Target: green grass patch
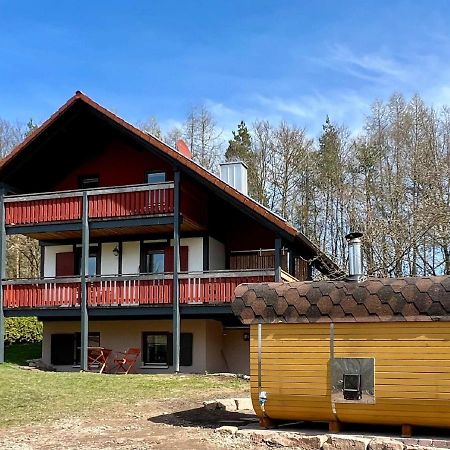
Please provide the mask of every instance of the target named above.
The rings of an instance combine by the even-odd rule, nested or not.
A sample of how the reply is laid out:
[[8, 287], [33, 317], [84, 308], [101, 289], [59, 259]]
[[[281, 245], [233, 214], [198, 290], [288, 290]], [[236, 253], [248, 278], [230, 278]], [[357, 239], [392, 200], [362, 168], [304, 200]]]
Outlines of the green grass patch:
[[20, 365], [27, 365], [27, 360], [41, 358], [41, 350], [42, 348], [41, 343], [28, 343], [26, 344], [12, 344], [5, 347], [5, 361], [8, 363]]
[[27, 371], [10, 364], [0, 365], [0, 427], [22, 425], [68, 417], [80, 417], [93, 416], [104, 413], [111, 413], [118, 408], [123, 412], [131, 408], [133, 404], [150, 399], [170, 399], [174, 398], [193, 399], [207, 396], [216, 397], [225, 396], [229, 393], [238, 391], [247, 392], [249, 383], [233, 378], [229, 379], [199, 375], [130, 375], [123, 376], [88, 373], [74, 373]]

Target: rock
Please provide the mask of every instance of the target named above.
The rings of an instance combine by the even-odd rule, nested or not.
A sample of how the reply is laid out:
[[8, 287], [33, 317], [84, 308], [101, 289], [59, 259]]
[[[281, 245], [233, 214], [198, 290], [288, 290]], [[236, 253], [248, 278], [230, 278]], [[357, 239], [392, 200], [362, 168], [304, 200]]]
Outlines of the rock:
[[211, 401], [204, 401], [203, 403], [203, 407], [208, 410], [213, 410], [220, 409], [218, 404], [217, 401], [213, 400]]
[[238, 430], [238, 427], [234, 426], [222, 426], [218, 428], [217, 428], [214, 430], [216, 433], [233, 435], [234, 436]]
[[203, 402], [204, 407], [209, 410], [220, 410], [233, 411], [231, 412], [237, 411], [237, 403], [235, 399], [215, 399], [217, 400]]
[[400, 441], [394, 439], [382, 438], [375, 438], [370, 441], [368, 448], [370, 450], [403, 450], [404, 448], [404, 444]]
[[300, 448], [303, 450], [320, 450], [323, 444], [327, 441], [328, 437], [325, 435], [308, 436], [297, 433], [287, 432], [276, 432], [271, 434], [270, 438], [264, 439], [265, 443], [269, 445], [274, 445], [291, 448], [293, 447]]
[[249, 397], [245, 398], [237, 398], [235, 399], [238, 411], [241, 410], [253, 410], [253, 407], [251, 398], [247, 398]]
[[328, 439], [323, 445], [323, 450], [366, 450], [369, 443], [372, 439], [360, 438], [356, 438], [352, 436], [339, 436], [331, 435]]
[[235, 433], [236, 437], [250, 439], [252, 442], [257, 443], [262, 443], [265, 441], [269, 440], [273, 437], [274, 433], [266, 430], [250, 429], [240, 429]]
[[449, 449], [450, 447], [450, 440], [445, 440], [439, 439], [437, 440], [433, 439], [433, 447], [441, 448], [445, 448]]

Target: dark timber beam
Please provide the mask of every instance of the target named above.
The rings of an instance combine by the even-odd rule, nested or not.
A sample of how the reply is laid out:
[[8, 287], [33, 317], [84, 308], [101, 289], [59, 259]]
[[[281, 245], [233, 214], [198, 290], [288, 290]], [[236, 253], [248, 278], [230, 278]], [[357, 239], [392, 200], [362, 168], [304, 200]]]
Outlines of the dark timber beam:
[[281, 280], [281, 258], [282, 242], [281, 238], [277, 237], [275, 239], [275, 249], [274, 260], [275, 278], [275, 282], [280, 282]]
[[173, 270], [173, 356], [174, 372], [178, 373], [180, 369], [180, 315], [179, 292], [179, 283], [178, 276], [180, 268], [180, 264], [179, 260], [180, 256], [180, 181], [180, 172], [175, 170], [174, 177], [174, 230], [173, 239], [174, 243], [173, 258], [174, 265]]
[[6, 234], [9, 235], [36, 233], [54, 232], [77, 231], [82, 230], [82, 224], [79, 222], [74, 222], [70, 223], [64, 223], [42, 224], [30, 225], [8, 226], [6, 229]]
[[5, 325], [3, 289], [3, 280], [5, 279], [6, 267], [6, 244], [5, 221], [4, 191], [0, 189], [0, 278], [1, 282], [0, 287], [0, 363], [5, 363]]
[[170, 216], [154, 216], [156, 217], [148, 216], [150, 217], [129, 218], [109, 219], [93, 221], [90, 221], [90, 229], [98, 229], [119, 228], [160, 225], [171, 225], [174, 221], [174, 217]]
[[[170, 215], [168, 216], [163, 216], [127, 218], [109, 219], [90, 221], [90, 229], [99, 229], [120, 228], [145, 226], [164, 225], [170, 225], [174, 223], [174, 218]], [[83, 222], [68, 222], [64, 223], [57, 223], [25, 225], [11, 225], [7, 227], [6, 232], [9, 235], [37, 233], [76, 231], [82, 231], [83, 226]], [[182, 219], [180, 217], [180, 224]]]
[[82, 225], [83, 223], [82, 232], [82, 249], [81, 272], [81, 306], [80, 310], [81, 314], [81, 342], [80, 357], [81, 355], [80, 367], [82, 371], [88, 371], [88, 337], [89, 331], [87, 302], [88, 304], [87, 293], [87, 282], [86, 278], [88, 274], [89, 254], [89, 239], [88, 202], [88, 196], [86, 191], [83, 194]]
[[[107, 307], [89, 308], [89, 316], [90, 320], [123, 320], [124, 317], [141, 320], [144, 319], [152, 319], [159, 320], [163, 318], [171, 320], [173, 312], [172, 305], [163, 306], [159, 305], [157, 306], [133, 306]], [[13, 308], [11, 309], [5, 309], [5, 317], [25, 317], [36, 316], [41, 320], [68, 320], [73, 321], [80, 317], [80, 308]], [[229, 304], [225, 305], [180, 305], [180, 316], [188, 318], [203, 318], [227, 320], [234, 320], [235, 317]]]

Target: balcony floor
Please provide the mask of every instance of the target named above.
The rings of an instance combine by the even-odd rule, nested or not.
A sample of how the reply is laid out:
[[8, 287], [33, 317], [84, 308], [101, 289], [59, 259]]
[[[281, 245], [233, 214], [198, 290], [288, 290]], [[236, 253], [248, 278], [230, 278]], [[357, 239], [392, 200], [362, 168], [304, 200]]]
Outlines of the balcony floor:
[[[89, 308], [89, 317], [96, 320], [103, 320], [144, 319], [172, 319], [172, 305], [163, 306], [159, 305], [150, 305], [148, 306], [139, 306], [101, 307]], [[180, 314], [182, 318], [209, 318], [226, 322], [228, 326], [236, 325], [240, 325], [231, 309], [231, 305], [227, 304], [219, 305], [180, 305]], [[59, 308], [20, 308], [4, 309], [5, 317], [36, 317], [40, 320], [80, 320], [80, 308]]]

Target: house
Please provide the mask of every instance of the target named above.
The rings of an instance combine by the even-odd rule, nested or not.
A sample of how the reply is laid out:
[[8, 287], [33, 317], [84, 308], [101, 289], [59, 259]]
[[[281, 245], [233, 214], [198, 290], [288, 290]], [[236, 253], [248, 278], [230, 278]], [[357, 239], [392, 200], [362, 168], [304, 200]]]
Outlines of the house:
[[244, 325], [251, 325], [251, 392], [253, 404], [263, 426], [269, 427], [278, 422], [317, 421], [330, 423], [330, 431], [338, 432], [342, 423], [401, 426], [403, 436], [411, 436], [412, 427], [450, 427], [450, 335], [448, 331], [450, 315], [450, 276], [440, 277], [398, 278], [307, 282], [245, 284], [237, 288], [233, 309]]
[[[325, 274], [338, 275], [342, 273], [336, 264], [286, 221], [246, 196], [246, 167], [238, 161], [222, 167], [222, 180], [193, 161], [184, 147], [179, 151], [124, 121], [79, 91], [61, 108], [11, 152], [1, 163], [0, 259], [2, 278], [0, 316], [37, 316], [44, 325], [42, 360], [62, 370], [88, 369], [88, 347], [102, 347], [119, 350], [135, 347], [142, 349], [138, 369], [145, 373], [170, 370], [192, 372], [248, 372], [249, 347], [247, 326], [240, 324], [230, 310], [234, 288], [243, 282], [274, 281], [281, 279], [308, 279], [314, 268]], [[5, 235], [22, 234], [38, 240], [41, 248], [41, 273], [38, 279], [5, 280]], [[0, 330], [0, 362], [3, 357], [3, 330]]]

